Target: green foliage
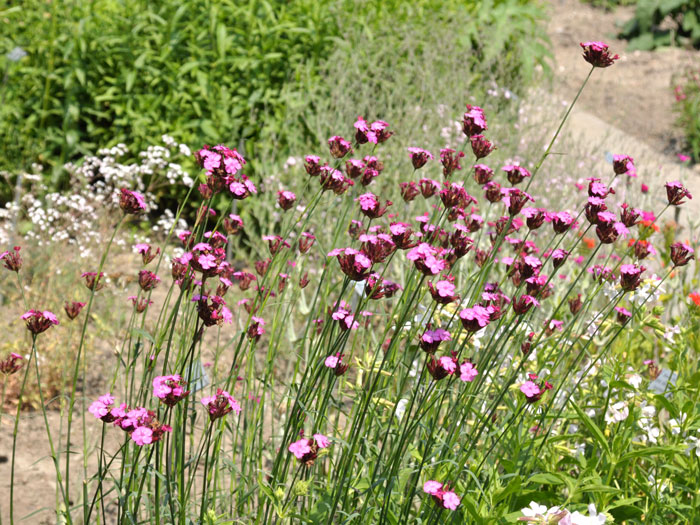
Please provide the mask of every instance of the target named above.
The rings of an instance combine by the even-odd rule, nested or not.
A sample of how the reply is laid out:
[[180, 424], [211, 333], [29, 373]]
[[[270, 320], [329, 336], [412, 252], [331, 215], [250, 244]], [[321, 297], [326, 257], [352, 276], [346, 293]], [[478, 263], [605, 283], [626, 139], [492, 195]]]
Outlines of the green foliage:
[[[194, 146], [206, 142], [224, 142], [235, 145], [253, 159], [261, 141], [273, 138], [277, 153], [291, 141], [304, 140], [297, 129], [284, 126], [290, 102], [306, 105], [309, 86], [318, 98], [329, 96], [331, 84], [322, 73], [329, 67], [328, 58], [339, 48], [373, 61], [363, 50], [365, 42], [391, 35], [383, 44], [390, 53], [402, 31], [412, 28], [418, 29], [401, 59], [411, 60], [423, 52], [422, 32], [450, 25], [454, 29], [441, 35], [447, 40], [458, 38], [468, 54], [463, 61], [462, 74], [476, 68], [485, 77], [496, 63], [503, 75], [529, 78], [533, 65], [544, 61], [546, 50], [537, 34], [537, 23], [544, 14], [534, 3], [520, 0], [383, 2], [352, 0], [293, 0], [197, 2], [122, 0], [46, 2], [30, 0], [22, 6], [1, 10], [0, 67], [7, 73], [0, 89], [4, 101], [0, 110], [0, 169], [21, 169], [36, 161], [57, 166], [102, 147], [126, 142], [134, 152], [158, 141], [163, 132]], [[10, 62], [4, 55], [18, 45], [29, 54], [17, 62]], [[375, 80], [379, 83], [392, 72], [381, 72]]]
[[675, 86], [675, 90], [676, 102], [675, 109], [678, 115], [678, 124], [684, 132], [685, 139], [695, 162], [700, 161], [700, 70], [694, 70], [690, 69], [676, 79]]
[[649, 50], [663, 46], [688, 44], [700, 49], [700, 0], [640, 0], [637, 4], [634, 18], [626, 23], [621, 32], [622, 37], [630, 40], [630, 49]]
[[607, 10], [611, 10], [618, 6], [633, 5], [637, 0], [585, 0], [585, 2], [590, 4], [595, 7], [599, 7]]

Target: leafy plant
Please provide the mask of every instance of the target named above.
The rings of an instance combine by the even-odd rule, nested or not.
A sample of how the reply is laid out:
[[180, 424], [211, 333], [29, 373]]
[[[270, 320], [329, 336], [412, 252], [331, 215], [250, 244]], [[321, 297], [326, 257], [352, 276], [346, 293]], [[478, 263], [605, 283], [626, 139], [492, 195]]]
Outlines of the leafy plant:
[[675, 84], [674, 92], [676, 100], [675, 109], [678, 116], [678, 124], [684, 132], [685, 139], [695, 162], [700, 161], [700, 70], [694, 69], [690, 69], [676, 79]]
[[664, 46], [685, 44], [700, 48], [700, 0], [640, 0], [637, 4], [634, 18], [626, 23], [619, 36], [630, 40], [630, 49], [649, 50]]

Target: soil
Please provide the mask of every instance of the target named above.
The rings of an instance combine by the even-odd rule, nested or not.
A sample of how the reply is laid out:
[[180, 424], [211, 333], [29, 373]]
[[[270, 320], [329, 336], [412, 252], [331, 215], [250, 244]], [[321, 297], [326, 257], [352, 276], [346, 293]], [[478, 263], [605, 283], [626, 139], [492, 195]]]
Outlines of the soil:
[[[571, 117], [568, 127], [569, 132], [583, 142], [605, 145], [603, 151], [629, 154], [635, 158], [641, 178], [646, 175], [669, 180], [680, 179], [699, 196], [686, 209], [700, 211], [700, 173], [681, 165], [675, 155], [683, 153], [681, 138], [674, 124], [672, 78], [690, 64], [698, 65], [699, 52], [685, 49], [663, 49], [650, 52], [626, 52], [626, 42], [617, 39], [617, 24], [630, 18], [634, 8], [620, 8], [610, 13], [573, 0], [549, 0], [551, 19], [547, 29], [553, 46], [554, 96], [570, 102], [588, 71], [588, 66], [581, 57], [580, 41], [603, 40], [621, 57], [611, 68], [595, 71], [590, 85], [584, 92]], [[55, 475], [41, 413], [24, 413], [21, 418], [16, 463], [15, 520], [34, 524], [55, 523], [54, 507], [56, 499]], [[12, 436], [12, 416], [5, 413], [0, 421], [0, 516], [3, 522], [9, 523], [9, 489]], [[71, 494], [79, 497], [82, 473], [77, 471], [71, 474], [75, 483]], [[58, 434], [59, 414], [53, 410], [48, 417], [54, 434]], [[90, 419], [88, 432], [90, 446], [94, 446], [98, 436], [90, 435], [98, 426]], [[89, 385], [88, 396], [101, 393], [98, 385]], [[80, 416], [76, 414], [77, 422], [75, 436], [82, 436]], [[601, 152], [600, 163], [609, 162]], [[82, 471], [79, 458], [74, 464]], [[75, 446], [83, 447], [80, 438]]]

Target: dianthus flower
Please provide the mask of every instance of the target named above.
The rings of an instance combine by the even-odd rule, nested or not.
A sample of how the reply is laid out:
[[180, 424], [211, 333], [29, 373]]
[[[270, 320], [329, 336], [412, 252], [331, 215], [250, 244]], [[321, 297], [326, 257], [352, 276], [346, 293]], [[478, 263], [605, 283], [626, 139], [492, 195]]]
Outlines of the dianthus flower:
[[440, 184], [436, 181], [431, 179], [423, 178], [419, 180], [420, 187], [422, 196], [427, 199], [433, 196], [436, 192], [440, 190]]
[[82, 309], [87, 303], [79, 302], [75, 301], [71, 302], [66, 301], [64, 305], [64, 309], [69, 319], [72, 320], [76, 318], [79, 314]]
[[153, 304], [153, 301], [149, 300], [145, 298], [139, 298], [136, 296], [127, 296], [127, 300], [131, 301], [134, 306], [135, 311], [138, 313], [143, 313], [149, 306]]
[[493, 179], [494, 173], [492, 169], [488, 166], [483, 164], [476, 164], [474, 167], [474, 180], [479, 184], [483, 186], [488, 183]]
[[427, 364], [427, 368], [434, 380], [438, 381], [443, 379], [449, 375], [453, 374], [457, 371], [458, 365], [456, 358], [453, 356], [443, 356], [438, 359], [431, 355], [430, 354]]
[[627, 173], [629, 171], [634, 171], [634, 162], [633, 158], [627, 155], [622, 155], [618, 154], [613, 156], [613, 169], [615, 174], [618, 175]]
[[21, 269], [22, 263], [22, 259], [19, 253], [22, 247], [15, 246], [12, 251], [6, 251], [0, 254], [0, 260], [2, 260], [4, 265], [8, 270], [17, 272]]
[[462, 132], [468, 137], [480, 134], [487, 130], [488, 128], [483, 109], [478, 106], [473, 106], [467, 103], [467, 112], [464, 113], [462, 123]]
[[284, 190], [286, 191], [278, 191], [277, 194], [278, 198], [277, 200], [278, 204], [282, 209], [286, 211], [290, 209], [294, 206], [296, 200], [296, 196], [293, 192]]
[[277, 254], [281, 249], [286, 248], [290, 248], [291, 246], [288, 241], [284, 240], [281, 236], [277, 235], [262, 235], [262, 240], [267, 242], [271, 255]]
[[152, 382], [153, 390], [153, 395], [161, 400], [167, 406], [172, 407], [176, 405], [179, 401], [187, 396], [191, 392], [185, 389], [188, 383], [179, 375], [175, 374], [173, 375], [160, 376], [154, 377]]
[[594, 67], [604, 68], [612, 65], [620, 57], [617, 54], [613, 55], [610, 54], [608, 45], [602, 42], [591, 41], [583, 43], [579, 43], [583, 50], [583, 56], [586, 61]]
[[235, 214], [229, 214], [229, 216], [223, 219], [223, 227], [227, 234], [231, 235], [235, 235], [242, 231], [244, 224], [240, 216]]
[[101, 396], [91, 404], [88, 410], [94, 417], [108, 423], [115, 421], [116, 417], [111, 413], [114, 405], [114, 397], [109, 393], [108, 393]]
[[320, 185], [324, 191], [331, 190], [338, 195], [343, 194], [349, 187], [354, 185], [354, 182], [349, 178], [345, 176], [339, 171], [328, 166], [322, 166], [320, 169]]
[[452, 339], [449, 332], [441, 328], [434, 330], [430, 330], [428, 326], [421, 336], [419, 343], [420, 348], [428, 354], [434, 354], [437, 350], [440, 344], [444, 341], [449, 341]]
[[374, 194], [370, 193], [364, 193], [354, 200], [360, 203], [361, 210], [364, 215], [371, 219], [375, 219], [383, 216], [386, 212], [388, 207], [392, 205], [392, 202], [388, 200], [382, 205]]
[[400, 182], [399, 185], [402, 198], [405, 202], [410, 202], [414, 200], [421, 192], [419, 187], [417, 183], [413, 181], [408, 182]]
[[490, 321], [491, 310], [487, 307], [476, 304], [471, 308], [466, 308], [459, 312], [459, 316], [463, 327], [469, 332], [476, 332], [482, 329], [488, 325]]
[[44, 311], [32, 310], [28, 311], [21, 316], [21, 319], [24, 320], [29, 331], [36, 335], [48, 330], [53, 325], [58, 325], [59, 322], [54, 314], [48, 310]]
[[534, 382], [537, 378], [537, 375], [533, 374], [529, 374], [530, 379], [521, 385], [520, 390], [525, 396], [528, 403], [534, 403], [541, 399], [542, 395], [548, 390], [553, 388], [549, 382], [545, 381], [538, 385]]
[[687, 244], [679, 242], [675, 242], [670, 247], [670, 256], [671, 260], [675, 266], [682, 266], [687, 265], [689, 261], [693, 259], [694, 249]]
[[231, 324], [233, 317], [223, 298], [216, 296], [194, 295], [192, 301], [197, 303], [197, 311], [199, 317], [207, 327], [217, 325], [224, 323]]
[[456, 207], [467, 208], [471, 203], [476, 204], [477, 203], [476, 199], [468, 194], [464, 187], [456, 183], [449, 183], [445, 182], [443, 188], [440, 192], [440, 197], [443, 204], [446, 208]]
[[575, 220], [569, 213], [564, 211], [565, 212], [552, 213], [549, 217], [552, 223], [552, 226], [556, 234], [561, 234], [566, 232], [576, 224], [574, 224]]
[[626, 264], [621, 266], [620, 267], [620, 285], [623, 290], [628, 291], [633, 291], [638, 288], [642, 280], [641, 275], [646, 268], [643, 266], [639, 266], [632, 264]]
[[[529, 201], [534, 201], [531, 195], [516, 188], [506, 188], [501, 190], [504, 195], [502, 199], [508, 210], [509, 216], [514, 216], [521, 212], [525, 204]], [[528, 227], [532, 224], [538, 227], [544, 222], [544, 212], [540, 212], [541, 216], [541, 220], [537, 214], [532, 222], [528, 221]]]
[[140, 254], [142, 255], [142, 259], [144, 266], [147, 265], [157, 257], [160, 253], [160, 248], [158, 248], [154, 251], [150, 245], [146, 243], [140, 243], [135, 245], [134, 244], [134, 249]]
[[227, 237], [221, 233], [217, 231], [207, 231], [203, 235], [209, 245], [214, 249], [222, 248], [225, 247], [228, 242]]
[[667, 193], [668, 204], [677, 206], [684, 203], [684, 198], [692, 199], [692, 195], [690, 193], [679, 181], [674, 181], [670, 182], [666, 182], [665, 186]]
[[243, 175], [238, 179], [232, 179], [229, 184], [228, 187], [232, 197], [237, 200], [242, 200], [252, 195], [257, 194], [257, 189], [253, 183], [249, 180], [247, 176]]
[[160, 278], [154, 273], [147, 270], [140, 270], [138, 278], [139, 285], [143, 291], [149, 291], [155, 288], [160, 281]]
[[328, 139], [328, 141], [331, 155], [335, 158], [341, 158], [345, 156], [352, 151], [352, 147], [351, 143], [346, 140], [342, 137], [338, 136], [334, 136]]
[[528, 312], [533, 306], [538, 308], [539, 302], [535, 298], [529, 295], [521, 295], [518, 299], [513, 301], [513, 309], [517, 314], [522, 315]]
[[98, 276], [97, 272], [85, 272], [80, 275], [85, 280], [85, 284], [87, 288], [93, 291], [97, 291], [101, 289], [105, 286], [103, 279], [105, 274], [101, 271]]
[[128, 214], [138, 214], [145, 210], [147, 206], [144, 197], [135, 191], [128, 190], [125, 188], [120, 189], [120, 200], [119, 204], [121, 209]]
[[406, 256], [407, 259], [413, 262], [417, 269], [425, 275], [436, 275], [446, 268], [446, 262], [443, 260], [436, 257], [438, 251], [433, 247], [426, 243], [422, 243], [409, 251]]
[[257, 342], [265, 332], [264, 327], [266, 323], [264, 319], [260, 317], [253, 316], [247, 332], [248, 338]]
[[416, 147], [410, 147], [406, 149], [410, 154], [411, 161], [413, 166], [415, 170], [422, 168], [428, 161], [433, 159], [433, 155], [429, 151]]
[[428, 494], [431, 495], [436, 504], [446, 509], [453, 510], [457, 509], [461, 502], [460, 498], [456, 493], [449, 489], [448, 485], [443, 485], [443, 484], [433, 480], [428, 480], [423, 487], [423, 491]]
[[511, 184], [516, 185], [523, 181], [526, 178], [532, 177], [528, 169], [518, 165], [505, 165], [502, 169], [506, 174], [508, 180]]
[[241, 406], [228, 392], [219, 388], [214, 396], [203, 397], [200, 402], [207, 408], [211, 422], [224, 416], [233, 411], [238, 415], [241, 411]]
[[446, 280], [439, 280], [434, 286], [431, 280], [428, 283], [428, 287], [433, 300], [440, 304], [448, 304], [459, 299], [459, 297], [455, 292], [456, 288], [450, 275]]
[[618, 306], [613, 309], [617, 312], [617, 320], [621, 325], [625, 325], [632, 317], [632, 313], [623, 307]]
[[395, 295], [401, 288], [399, 284], [385, 279], [381, 279], [379, 274], [375, 273], [369, 275], [365, 282], [365, 286], [364, 288], [365, 292], [370, 299], [377, 300], [384, 298], [384, 297], [389, 298]]
[[412, 230], [410, 224], [401, 222], [392, 222], [389, 227], [392, 240], [398, 249], [406, 250], [415, 247], [416, 243], [412, 238], [414, 232]]
[[487, 157], [496, 147], [487, 139], [482, 135], [478, 134], [470, 137], [472, 151], [477, 160]]
[[369, 273], [372, 263], [365, 253], [349, 248], [335, 249], [328, 253], [328, 257], [337, 257], [341, 269], [352, 281], [361, 281], [365, 279]]
[[219, 273], [221, 264], [225, 259], [225, 250], [222, 248], [214, 248], [210, 243], [201, 242], [192, 247], [191, 252], [186, 253], [179, 259], [183, 262], [188, 262], [195, 271], [201, 272], [203, 278], [213, 276]]
[[15, 373], [21, 369], [22, 365], [23, 357], [16, 353], [12, 352], [10, 355], [3, 360], [0, 360], [0, 373], [6, 375], [10, 375]]
[[466, 359], [460, 366], [460, 380], [464, 382], [470, 382], [474, 380], [478, 374], [478, 371], [472, 362]]
[[339, 351], [338, 353], [331, 355], [326, 358], [324, 362], [324, 366], [333, 370], [335, 376], [342, 376], [346, 371], [349, 365], [342, 362], [343, 355]]
[[327, 448], [330, 443], [329, 439], [325, 436], [321, 434], [313, 434], [312, 438], [303, 438], [289, 445], [288, 450], [305, 466], [309, 467], [313, 465], [318, 456], [319, 450]]
[[454, 171], [461, 170], [460, 159], [464, 157], [465, 153], [461, 151], [457, 152], [450, 148], [445, 148], [440, 150], [440, 160], [443, 166], [443, 173], [446, 177], [450, 177]]

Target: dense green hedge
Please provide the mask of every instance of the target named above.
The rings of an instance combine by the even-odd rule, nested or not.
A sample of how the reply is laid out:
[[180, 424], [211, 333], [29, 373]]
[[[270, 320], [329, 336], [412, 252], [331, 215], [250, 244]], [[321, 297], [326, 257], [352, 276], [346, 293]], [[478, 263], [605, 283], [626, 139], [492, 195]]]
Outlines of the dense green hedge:
[[[368, 1], [356, 0], [221, 0], [217, 1], [149, 0], [64, 0], [60, 1], [26, 0], [20, 5], [0, 10], [0, 66], [7, 73], [1, 88], [4, 103], [0, 109], [0, 169], [17, 170], [37, 161], [56, 167], [103, 146], [125, 141], [133, 151], [160, 140], [160, 135], [166, 132], [187, 143], [222, 142], [242, 147], [250, 157], [261, 138], [274, 136], [283, 149], [292, 130], [282, 128], [289, 100], [303, 99], [308, 84], [322, 85], [329, 80], [321, 76], [326, 59], [341, 45], [348, 46], [353, 54], [363, 41], [348, 42], [345, 35], [375, 35], [422, 17], [432, 29], [458, 20], [474, 53], [464, 56], [464, 71], [475, 68], [491, 50], [508, 50], [508, 76], [525, 74], [546, 56], [535, 23], [543, 11], [524, 0], [475, 1], [461, 0]], [[505, 13], [517, 20], [520, 12], [530, 13], [525, 29], [502, 19]], [[19, 45], [28, 55], [15, 63], [7, 59], [6, 54]], [[387, 38], [386, 47], [395, 44]]]

